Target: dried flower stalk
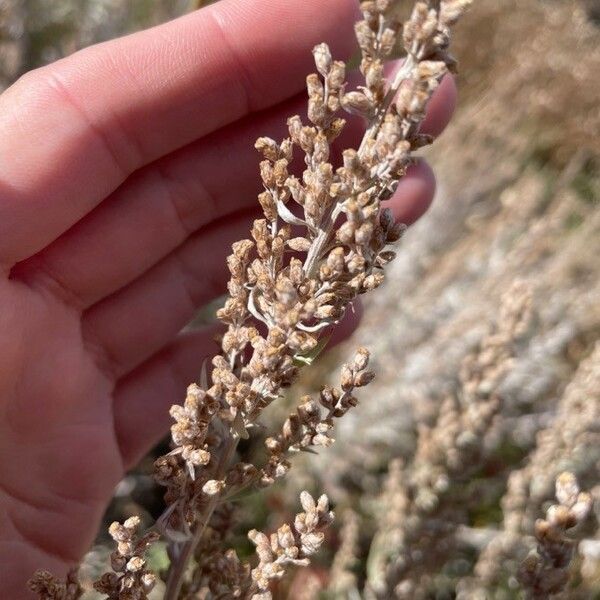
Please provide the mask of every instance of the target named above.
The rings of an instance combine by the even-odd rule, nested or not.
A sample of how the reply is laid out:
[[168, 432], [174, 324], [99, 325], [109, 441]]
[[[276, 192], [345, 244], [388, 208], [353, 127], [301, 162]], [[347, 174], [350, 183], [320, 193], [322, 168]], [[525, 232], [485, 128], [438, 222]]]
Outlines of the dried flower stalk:
[[[256, 530], [249, 531], [248, 537], [256, 547], [258, 563], [254, 569], [247, 563], [242, 562], [235, 551], [231, 549], [222, 552], [218, 546], [210, 548], [205, 547], [204, 565], [195, 571], [193, 584], [187, 588], [185, 598], [237, 598], [241, 600], [271, 600], [272, 596], [269, 590], [270, 582], [283, 578], [289, 566], [307, 566], [310, 562], [310, 557], [318, 551], [324, 540], [324, 530], [333, 522], [333, 514], [329, 509], [329, 502], [326, 496], [322, 496], [316, 501], [306, 490], [300, 497], [303, 512], [297, 514], [292, 524], [284, 524], [274, 533], [269, 536]], [[220, 537], [220, 532], [215, 532], [216, 537]]]
[[187, 587], [190, 592], [194, 592], [198, 598], [221, 598], [231, 593], [234, 597], [241, 597], [242, 592], [247, 589], [250, 581], [251, 568], [249, 564], [242, 563], [234, 551], [223, 551], [223, 546], [231, 536], [235, 525], [235, 509], [231, 503], [221, 503], [213, 515], [212, 519], [195, 551], [195, 566], [191, 581]]
[[[374, 372], [366, 370], [370, 356], [366, 349], [360, 347], [351, 363], [342, 366], [340, 389], [325, 385], [320, 393], [318, 402], [307, 396], [303, 396], [296, 411], [289, 416], [277, 437], [268, 437], [265, 443], [269, 456], [268, 464], [259, 472], [260, 485], [271, 485], [276, 478], [283, 477], [290, 467], [287, 457], [290, 453], [307, 450], [312, 447], [329, 447], [334, 441], [330, 434], [335, 419], [343, 417], [351, 408], [357, 405], [358, 401], [353, 394], [355, 388], [363, 387], [373, 380]], [[321, 410], [322, 406], [326, 411], [323, 417]]]
[[[172, 429], [174, 450], [157, 461], [157, 478], [167, 489], [166, 497], [169, 507], [162, 522], [170, 539], [172, 563], [166, 597], [175, 600], [179, 595], [187, 565], [219, 501], [257, 480], [256, 466], [232, 462], [239, 439], [248, 435], [263, 411], [294, 380], [301, 365], [310, 362], [323, 332], [339, 321], [354, 298], [381, 285], [383, 266], [395, 257], [385, 246], [398, 240], [402, 231], [380, 201], [389, 198], [411, 162], [411, 152], [432, 140], [419, 132], [428, 100], [454, 60], [448, 55], [449, 29], [470, 2], [466, 0], [418, 1], [402, 32], [406, 58], [391, 84], [385, 80], [384, 67], [400, 35], [400, 24], [393, 15], [395, 2], [380, 0], [361, 3], [364, 18], [355, 28], [362, 54], [361, 69], [366, 85], [355, 91], [346, 92], [344, 63], [334, 61], [326, 44], [315, 47], [314, 55], [318, 73], [307, 76], [309, 126], [296, 116], [288, 119], [289, 137], [280, 142], [261, 137], [255, 145], [264, 157], [260, 167], [265, 191], [258, 196], [266, 218], [254, 222], [251, 239], [235, 243], [228, 264], [230, 270], [229, 297], [217, 316], [228, 328], [222, 339], [222, 353], [212, 360], [211, 387], [190, 386], [184, 406], [174, 406], [170, 412], [176, 421]], [[332, 418], [340, 415], [352, 405], [351, 388], [366, 384], [372, 376], [358, 373], [365, 367], [343, 375], [341, 397], [332, 392], [321, 395], [321, 402], [330, 412], [323, 422], [315, 413], [315, 403], [305, 400], [279, 436], [268, 441], [271, 458], [257, 479], [264, 485], [288, 469], [282, 452], [311, 443], [323, 443]], [[343, 151], [343, 166], [336, 170], [330, 161], [330, 144], [339, 136], [346, 122], [337, 115], [342, 108], [367, 119], [367, 130], [358, 150]], [[295, 147], [302, 150], [306, 167], [301, 180], [289, 173]], [[293, 206], [298, 206], [303, 216], [296, 216]]]
[[590, 494], [580, 491], [577, 480], [573, 474], [567, 472], [560, 474], [556, 481], [556, 497], [558, 504], [550, 506], [544, 519], [539, 519], [535, 525], [535, 536], [538, 543], [536, 550], [530, 553], [522, 563], [518, 578], [524, 588], [526, 600], [544, 600], [563, 591], [568, 583], [570, 563], [577, 545], [575, 540], [567, 537], [567, 531], [585, 521], [592, 509], [592, 498]]

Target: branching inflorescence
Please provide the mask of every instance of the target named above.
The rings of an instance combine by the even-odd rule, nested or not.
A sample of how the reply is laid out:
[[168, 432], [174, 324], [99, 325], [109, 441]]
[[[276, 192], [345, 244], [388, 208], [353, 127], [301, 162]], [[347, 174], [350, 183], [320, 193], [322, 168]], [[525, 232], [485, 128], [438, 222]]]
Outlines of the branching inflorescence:
[[[210, 381], [190, 386], [183, 406], [172, 406], [172, 451], [156, 461], [156, 480], [166, 488], [167, 509], [158, 525], [169, 543], [170, 567], [165, 598], [195, 597], [201, 586], [211, 588], [210, 575], [190, 574], [189, 566], [217, 508], [241, 490], [268, 485], [288, 472], [290, 452], [331, 444], [332, 423], [358, 403], [353, 391], [371, 382], [374, 374], [367, 370], [369, 353], [361, 348], [352, 362], [342, 368], [340, 388], [324, 387], [317, 400], [305, 396], [278, 433], [266, 439], [267, 456], [264, 465], [244, 464], [235, 457], [239, 440], [250, 435], [265, 408], [280, 398], [302, 367], [313, 360], [355, 298], [382, 285], [384, 266], [395, 257], [389, 246], [401, 237], [403, 227], [381, 203], [390, 198], [413, 159], [412, 152], [433, 140], [420, 130], [428, 100], [454, 62], [448, 52], [449, 30], [472, 0], [418, 0], [409, 19], [403, 24], [396, 19], [398, 0], [370, 0], [361, 3], [363, 18], [355, 27], [362, 56], [360, 68], [366, 84], [351, 92], [347, 88], [345, 63], [334, 60], [326, 43], [313, 49], [318, 74], [308, 75], [308, 125], [295, 115], [288, 120], [289, 136], [281, 142], [261, 137], [255, 145], [264, 158], [259, 167], [264, 188], [259, 198], [265, 217], [253, 223], [251, 238], [236, 242], [227, 262], [231, 274], [226, 301], [217, 316], [226, 327], [219, 354], [213, 358]], [[261, 564], [251, 572], [252, 586], [243, 583], [248, 571], [230, 551], [219, 555], [237, 580], [235, 597], [269, 598], [268, 583], [289, 562], [303, 563], [319, 547], [320, 529], [330, 520], [325, 497], [316, 504], [304, 494], [302, 502], [306, 515], [268, 541], [264, 534], [252, 533]], [[332, 143], [339, 137], [347, 122], [340, 116], [342, 110], [366, 120], [366, 131], [358, 149], [345, 149], [340, 157], [331, 157]], [[390, 82], [383, 69], [400, 44], [406, 51], [402, 62]], [[300, 177], [293, 175], [294, 152], [304, 155], [304, 170]]]
[[156, 580], [155, 575], [147, 569], [146, 561], [144, 556], [147, 548], [158, 539], [158, 535], [153, 532], [148, 532], [139, 539], [135, 536], [140, 524], [140, 517], [131, 517], [122, 524], [115, 522], [110, 525], [109, 532], [117, 547], [111, 556], [111, 562], [112, 572], [104, 575], [94, 586], [96, 590], [107, 595], [108, 600], [143, 600], [154, 587]]
[[[217, 316], [228, 328], [222, 339], [222, 353], [213, 359], [212, 385], [206, 389], [192, 385], [184, 407], [172, 407], [174, 451], [157, 461], [158, 480], [167, 487], [168, 510], [164, 522], [166, 532], [172, 534], [169, 598], [177, 598], [186, 564], [217, 503], [249, 485], [267, 485], [288, 471], [287, 453], [313, 445], [328, 445], [331, 423], [357, 403], [352, 391], [371, 381], [366, 350], [359, 350], [353, 363], [343, 368], [341, 390], [324, 388], [318, 402], [305, 398], [278, 435], [267, 439], [268, 463], [262, 468], [234, 461], [236, 445], [256, 424], [261, 413], [293, 381], [302, 365], [310, 362], [327, 330], [338, 322], [356, 297], [378, 287], [383, 281], [383, 266], [395, 257], [387, 247], [400, 238], [402, 227], [380, 203], [389, 198], [412, 160], [411, 152], [432, 140], [419, 131], [429, 98], [453, 62], [448, 53], [449, 28], [469, 4], [468, 0], [419, 1], [403, 29], [394, 16], [395, 2], [380, 0], [361, 3], [364, 19], [355, 27], [362, 56], [360, 68], [366, 84], [355, 91], [346, 91], [344, 62], [334, 61], [326, 43], [314, 48], [318, 74], [308, 75], [308, 126], [297, 115], [288, 119], [289, 137], [280, 142], [261, 137], [255, 145], [264, 158], [260, 167], [264, 190], [258, 197], [266, 218], [254, 222], [251, 239], [235, 243], [228, 264], [231, 273], [229, 297]], [[346, 122], [339, 115], [342, 108], [367, 120], [367, 129], [359, 148], [344, 150], [339, 169], [330, 162], [331, 143], [341, 134]], [[384, 68], [401, 36], [407, 54], [391, 84], [384, 76]], [[300, 179], [289, 172], [295, 149], [304, 153], [305, 169]], [[191, 539], [179, 541], [183, 534]]]

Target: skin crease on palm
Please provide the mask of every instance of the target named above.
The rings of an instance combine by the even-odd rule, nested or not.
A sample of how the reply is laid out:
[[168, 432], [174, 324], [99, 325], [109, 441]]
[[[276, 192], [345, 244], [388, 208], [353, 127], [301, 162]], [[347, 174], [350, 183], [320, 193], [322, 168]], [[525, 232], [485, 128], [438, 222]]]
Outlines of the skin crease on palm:
[[[214, 353], [213, 331], [180, 332], [198, 308], [223, 292], [226, 280], [224, 260], [231, 242], [247, 236], [259, 189], [258, 158], [252, 144], [259, 135], [284, 136], [286, 117], [304, 110], [304, 76], [313, 70], [311, 47], [327, 40], [337, 57], [349, 57], [353, 51], [354, 0], [318, 0], [225, 0], [160, 27], [91, 48], [26, 75], [0, 97], [0, 583], [2, 598], [29, 598], [24, 583], [38, 567], [62, 574], [89, 549], [116, 483], [169, 428], [168, 406], [181, 400], [187, 384], [195, 379], [203, 358]], [[430, 169], [423, 162], [413, 167], [390, 202], [397, 219], [412, 223], [432, 201], [435, 183]], [[425, 129], [436, 136], [450, 120], [456, 97], [454, 82], [446, 77], [430, 104]], [[340, 144], [354, 146], [361, 132], [355, 123]]]

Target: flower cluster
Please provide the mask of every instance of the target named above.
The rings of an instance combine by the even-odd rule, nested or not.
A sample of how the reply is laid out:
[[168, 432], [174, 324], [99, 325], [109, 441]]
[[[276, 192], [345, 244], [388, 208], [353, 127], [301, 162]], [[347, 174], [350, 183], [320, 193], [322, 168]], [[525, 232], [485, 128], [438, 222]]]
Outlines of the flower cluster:
[[[265, 442], [269, 455], [269, 461], [260, 473], [260, 484], [269, 485], [277, 478], [284, 476], [290, 467], [287, 455], [291, 452], [305, 451], [311, 447], [327, 447], [335, 441], [329, 434], [333, 427], [334, 419], [343, 417], [351, 408], [357, 405], [358, 401], [352, 392], [357, 388], [365, 386], [372, 381], [375, 375], [372, 371], [366, 370], [370, 356], [366, 349], [360, 348], [357, 352], [352, 363], [343, 365], [341, 377], [340, 389], [328, 386], [323, 387], [317, 401], [308, 396], [302, 397], [298, 409], [287, 418], [278, 437], [269, 437]], [[325, 413], [321, 413], [324, 407]]]
[[305, 566], [309, 564], [309, 557], [318, 551], [324, 540], [324, 530], [333, 522], [333, 514], [329, 509], [329, 502], [327, 497], [323, 495], [315, 502], [314, 498], [307, 492], [302, 492], [301, 497], [301, 502], [304, 512], [297, 514], [293, 524], [284, 524], [274, 533], [269, 536], [261, 532], [253, 530], [247, 534], [256, 547], [256, 552], [259, 558], [259, 564], [252, 572], [252, 577], [256, 593], [251, 595], [252, 600], [271, 600], [272, 596], [269, 591], [269, 584], [271, 580], [279, 579], [284, 575], [286, 566], [291, 565]]
[[535, 447], [525, 466], [512, 472], [508, 478], [507, 489], [502, 501], [504, 516], [502, 532], [491, 541], [482, 552], [475, 568], [477, 585], [481, 588], [495, 584], [507, 573], [516, 570], [515, 560], [524, 545], [523, 536], [533, 533], [539, 506], [552, 497], [555, 481], [559, 473], [565, 469], [577, 477], [579, 481], [592, 482], [597, 479], [600, 454], [600, 431], [598, 425], [600, 421], [600, 344], [596, 343], [590, 355], [582, 361], [572, 380], [565, 390], [557, 406], [557, 413], [552, 422], [538, 433]]
[[148, 570], [144, 556], [148, 547], [158, 539], [158, 534], [150, 532], [137, 539], [136, 533], [140, 524], [140, 517], [131, 517], [122, 524], [115, 522], [110, 525], [109, 532], [118, 547], [111, 555], [111, 566], [113, 572], [104, 574], [93, 586], [96, 590], [107, 595], [109, 600], [146, 600], [154, 587], [156, 580], [155, 575]]
[[359, 542], [359, 527], [360, 523], [358, 515], [349, 508], [342, 516], [342, 527], [340, 531], [340, 542], [331, 566], [329, 577], [329, 582], [328, 591], [338, 597], [349, 597], [357, 588], [357, 577], [353, 570], [359, 562], [358, 556]]
[[[466, 0], [418, 1], [404, 28], [396, 17], [397, 2], [378, 0], [361, 2], [363, 18], [355, 28], [362, 55], [360, 69], [366, 84], [355, 90], [347, 91], [345, 63], [334, 60], [326, 43], [318, 45], [313, 51], [317, 72], [308, 76], [308, 124], [295, 115], [288, 120], [289, 136], [279, 142], [263, 136], [255, 144], [263, 159], [259, 167], [264, 188], [259, 198], [265, 217], [253, 223], [251, 238], [237, 242], [227, 262], [231, 275], [226, 302], [217, 314], [226, 329], [206, 387], [191, 386], [184, 407], [173, 407], [173, 451], [157, 461], [157, 480], [166, 486], [169, 507], [161, 522], [173, 545], [171, 555], [180, 557], [171, 570], [168, 598], [176, 598], [185, 569], [181, 564], [189, 560], [219, 501], [256, 481], [266, 485], [290, 468], [284, 456], [288, 451], [329, 444], [327, 433], [333, 420], [356, 403], [350, 389], [365, 385], [372, 376], [361, 367], [345, 368], [341, 391], [324, 388], [319, 402], [329, 412], [322, 420], [317, 402], [305, 398], [277, 436], [266, 440], [270, 458], [263, 469], [234, 461], [238, 441], [250, 434], [265, 407], [282, 396], [283, 390], [294, 381], [300, 368], [314, 359], [330, 328], [339, 322], [355, 298], [378, 287], [383, 281], [383, 267], [395, 256], [388, 246], [399, 239], [404, 229], [380, 203], [390, 197], [412, 160], [411, 152], [432, 140], [420, 132], [427, 102], [444, 74], [455, 64], [448, 53], [449, 28], [470, 2]], [[359, 148], [344, 150], [338, 162], [331, 147], [346, 125], [341, 110], [366, 119], [367, 129]], [[392, 81], [385, 79], [384, 66], [400, 43], [404, 46], [407, 56]], [[301, 152], [305, 169], [299, 178], [295, 173], [294, 153]], [[363, 350], [358, 360], [366, 363], [367, 355]]]
[[77, 600], [83, 595], [83, 590], [80, 585], [77, 574], [77, 570], [71, 570], [64, 581], [58, 579], [50, 573], [46, 571], [38, 571], [29, 582], [29, 589], [41, 600]]

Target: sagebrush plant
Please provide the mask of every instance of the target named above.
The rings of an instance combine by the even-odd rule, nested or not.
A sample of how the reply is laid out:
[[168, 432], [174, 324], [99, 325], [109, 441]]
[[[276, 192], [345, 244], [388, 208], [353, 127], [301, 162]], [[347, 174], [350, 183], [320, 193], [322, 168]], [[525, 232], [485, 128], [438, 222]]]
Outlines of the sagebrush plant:
[[457, 542], [457, 528], [466, 522], [470, 503], [464, 486], [481, 465], [485, 454], [485, 441], [502, 409], [503, 399], [498, 386], [510, 368], [519, 340], [528, 327], [532, 317], [532, 291], [526, 283], [517, 280], [503, 296], [496, 323], [474, 351], [464, 358], [458, 377], [458, 390], [442, 400], [435, 425], [419, 424], [417, 445], [412, 461], [405, 466], [399, 459], [392, 460], [380, 502], [378, 530], [371, 544], [368, 560], [368, 577], [367, 596], [371, 598], [414, 598], [416, 592], [427, 587], [431, 575], [442, 569], [448, 558], [454, 555]]
[[[500, 473], [494, 472], [495, 452], [508, 425], [506, 417], [509, 399], [503, 384], [528, 346], [528, 339], [538, 315], [532, 282], [517, 280], [503, 294], [494, 321], [477, 344], [464, 356], [454, 384], [447, 386], [446, 394], [436, 399], [439, 409], [434, 421], [416, 420], [417, 438], [412, 454], [390, 460], [380, 491], [373, 498], [365, 488], [359, 492], [361, 514], [351, 513], [340, 532], [341, 539], [330, 570], [326, 596], [329, 600], [347, 598], [425, 600], [435, 597], [455, 597], [459, 600], [492, 600], [554, 598], [592, 598], [577, 579], [584, 573], [575, 556], [585, 557], [586, 547], [594, 570], [597, 539], [580, 540], [595, 533], [596, 522], [589, 518], [600, 487], [592, 487], [598, 480], [598, 393], [600, 389], [600, 344], [582, 362], [559, 403], [556, 417], [547, 429], [539, 433], [534, 451], [520, 465], [502, 464]], [[484, 490], [493, 491], [501, 477], [509, 478], [502, 504], [504, 523], [476, 522], [491, 499], [483, 497]], [[591, 493], [580, 493], [578, 479], [590, 486]], [[343, 500], [345, 505], [356, 506], [356, 498]], [[547, 508], [554, 495], [559, 503]], [[573, 595], [573, 587], [579, 587], [582, 595]]]
[[[309, 125], [295, 115], [288, 120], [289, 136], [281, 142], [261, 137], [255, 146], [265, 159], [259, 164], [264, 190], [258, 198], [265, 216], [253, 223], [251, 238], [235, 243], [227, 262], [231, 275], [226, 302], [216, 315], [226, 327], [219, 354], [212, 359], [212, 371], [198, 384], [190, 385], [184, 404], [172, 406], [172, 451], [156, 460], [156, 480], [165, 487], [167, 508], [155, 528], [168, 542], [169, 560], [165, 598], [270, 598], [269, 582], [282, 576], [287, 564], [304, 565], [323, 541], [323, 530], [332, 520], [326, 496], [315, 502], [307, 492], [301, 496], [304, 511], [270, 537], [254, 531], [248, 535], [257, 547], [259, 563], [253, 570], [226, 547], [227, 502], [242, 491], [269, 486], [289, 470], [291, 453], [333, 443], [330, 433], [334, 422], [359, 402], [353, 393], [373, 380], [367, 349], [360, 348], [351, 362], [342, 367], [340, 388], [324, 387], [317, 399], [304, 396], [280, 429], [266, 438], [266, 457], [263, 464], [246, 464], [236, 459], [237, 444], [257, 429], [262, 412], [294, 381], [300, 369], [314, 360], [355, 298], [382, 285], [384, 266], [395, 257], [389, 246], [400, 239], [403, 228], [380, 203], [390, 198], [413, 159], [413, 152], [433, 140], [420, 131], [429, 98], [455, 62], [448, 52], [450, 29], [472, 0], [418, 0], [404, 24], [397, 19], [398, 0], [375, 0], [361, 3], [363, 18], [356, 26], [364, 85], [349, 91], [345, 63], [334, 60], [325, 42], [313, 50], [318, 73], [307, 76]], [[150, 572], [142, 554], [156, 536], [153, 532], [135, 541], [136, 521], [110, 527], [118, 546], [112, 557], [112, 572], [103, 576], [94, 587], [111, 598], [144, 599], [151, 590], [157, 575]], [[345, 149], [340, 157], [331, 156], [331, 145], [345, 128], [342, 110], [366, 120], [366, 131], [358, 149]], [[44, 598], [76, 598], [79, 591], [68, 591], [46, 574], [38, 574], [31, 586]], [[402, 63], [388, 80], [384, 69], [400, 43], [405, 51]], [[305, 168], [300, 178], [292, 174], [294, 152], [303, 154]]]
[[582, 361], [559, 401], [554, 420], [537, 434], [537, 442], [525, 465], [511, 472], [507, 482], [506, 491], [501, 501], [503, 512], [502, 528], [480, 554], [474, 569], [475, 578], [464, 585], [471, 596], [477, 591], [483, 594], [484, 590], [495, 587], [508, 573], [516, 571], [519, 557], [527, 552], [527, 535], [535, 532], [539, 508], [551, 495], [555, 480], [565, 468], [581, 481], [597, 482], [600, 462], [600, 343], [596, 343], [589, 356]]

